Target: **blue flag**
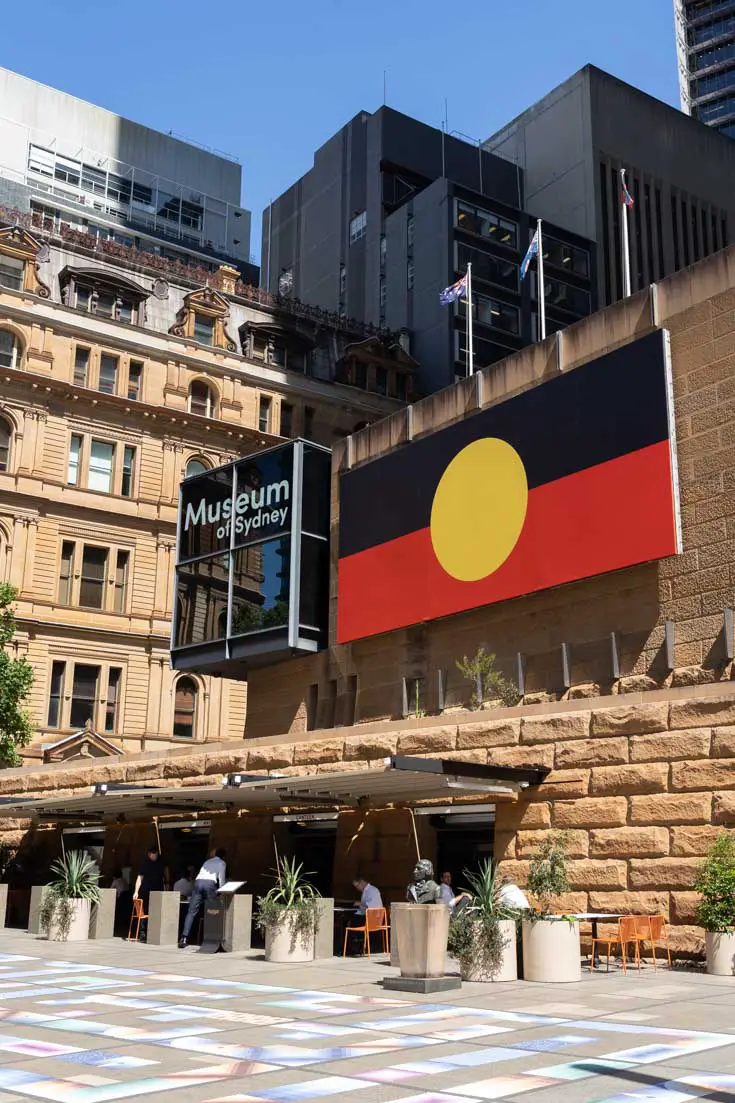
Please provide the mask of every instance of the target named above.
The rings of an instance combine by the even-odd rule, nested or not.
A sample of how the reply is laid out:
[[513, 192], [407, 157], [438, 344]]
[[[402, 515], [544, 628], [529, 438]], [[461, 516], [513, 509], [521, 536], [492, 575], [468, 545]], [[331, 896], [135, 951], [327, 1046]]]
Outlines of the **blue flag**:
[[527, 251], [520, 265], [520, 277], [522, 281], [525, 278], [531, 261], [538, 253], [539, 247], [539, 233], [538, 227], [530, 243]]
[[448, 305], [461, 298], [467, 296], [467, 274], [453, 285], [440, 292], [440, 301], [442, 305]]

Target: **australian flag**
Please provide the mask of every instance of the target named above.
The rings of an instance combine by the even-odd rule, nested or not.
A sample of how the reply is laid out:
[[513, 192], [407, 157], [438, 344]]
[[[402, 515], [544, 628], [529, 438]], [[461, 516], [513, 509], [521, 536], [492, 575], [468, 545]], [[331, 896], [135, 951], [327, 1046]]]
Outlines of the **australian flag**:
[[454, 284], [446, 288], [440, 292], [440, 301], [442, 305], [448, 305], [461, 298], [467, 296], [467, 274]]
[[530, 263], [534, 256], [538, 255], [539, 245], [539, 233], [538, 227], [530, 243], [527, 251], [521, 263], [520, 270], [520, 277], [522, 281], [527, 273]]
[[634, 205], [634, 201], [627, 188], [624, 178], [621, 173], [621, 200], [623, 205], [628, 208], [632, 208]]

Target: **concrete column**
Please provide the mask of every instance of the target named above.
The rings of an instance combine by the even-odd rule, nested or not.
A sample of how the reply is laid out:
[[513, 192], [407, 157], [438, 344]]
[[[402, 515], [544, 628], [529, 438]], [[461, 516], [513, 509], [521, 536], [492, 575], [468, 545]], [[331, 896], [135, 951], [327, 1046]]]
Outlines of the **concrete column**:
[[147, 934], [147, 944], [162, 945], [176, 945], [178, 941], [178, 934], [180, 910], [180, 894], [175, 892], [151, 891], [149, 899], [149, 916]]
[[0, 929], [5, 928], [8, 895], [8, 885], [3, 883], [0, 887]]
[[28, 929], [29, 933], [37, 935], [40, 933], [40, 912], [42, 905], [44, 896], [48, 888], [47, 884], [42, 886], [32, 886], [31, 891], [29, 910]]
[[112, 938], [114, 934], [114, 925], [117, 894], [116, 890], [112, 888], [101, 888], [99, 903], [92, 906], [90, 917], [89, 935], [90, 939], [105, 939]]
[[252, 895], [233, 895], [226, 904], [224, 928], [223, 949], [227, 952], [237, 952], [250, 950], [251, 946], [253, 899]]
[[334, 898], [320, 898], [317, 903], [318, 911], [318, 925], [316, 933], [314, 957], [316, 960], [334, 957]]

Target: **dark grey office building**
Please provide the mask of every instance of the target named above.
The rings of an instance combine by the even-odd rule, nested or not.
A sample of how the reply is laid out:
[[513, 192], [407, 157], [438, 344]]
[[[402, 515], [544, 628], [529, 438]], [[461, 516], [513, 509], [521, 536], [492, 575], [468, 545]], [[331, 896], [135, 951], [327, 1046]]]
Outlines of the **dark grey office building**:
[[674, 0], [676, 36], [682, 111], [735, 139], [735, 2], [731, 0]]
[[[313, 168], [264, 212], [261, 269], [267, 289], [364, 321], [407, 332], [412, 355], [419, 361], [419, 388], [426, 393], [448, 385], [466, 372], [465, 302], [446, 308], [439, 303], [439, 291], [456, 280], [472, 260], [476, 366], [486, 366], [536, 339], [535, 271], [521, 284], [518, 268], [531, 236], [533, 220], [524, 211], [523, 172], [508, 161], [384, 106], [373, 114], [362, 111], [315, 153]], [[583, 236], [549, 224], [545, 241], [548, 333], [585, 315], [596, 306], [593, 251]]]
[[724, 247], [732, 240], [735, 217], [735, 143], [721, 134], [593, 66], [586, 66], [486, 141], [483, 146], [523, 170], [527, 208], [597, 243], [597, 285], [601, 306], [622, 298], [620, 168], [627, 169], [627, 184], [635, 202], [629, 216], [632, 291], [641, 288]]

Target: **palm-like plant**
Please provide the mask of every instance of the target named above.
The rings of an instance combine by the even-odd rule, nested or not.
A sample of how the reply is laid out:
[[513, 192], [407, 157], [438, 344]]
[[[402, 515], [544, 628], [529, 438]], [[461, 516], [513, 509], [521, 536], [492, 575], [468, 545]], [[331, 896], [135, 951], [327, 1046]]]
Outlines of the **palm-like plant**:
[[58, 938], [63, 941], [67, 938], [74, 912], [74, 903], [78, 900], [88, 900], [92, 905], [100, 901], [99, 870], [94, 860], [85, 851], [71, 851], [50, 864], [50, 872], [57, 875], [56, 880], [50, 882], [44, 895], [40, 915], [40, 927], [48, 935], [51, 924], [55, 924], [58, 929]]
[[518, 912], [504, 901], [502, 892], [503, 880], [490, 860], [484, 859], [475, 873], [465, 869], [464, 874], [468, 887], [465, 891], [473, 898], [471, 904], [463, 909], [450, 924], [448, 950], [459, 962], [462, 975], [467, 975], [471, 969], [481, 974], [494, 975], [500, 968], [506, 940], [500, 927], [500, 922], [518, 919]]
[[317, 901], [320, 897], [318, 890], [305, 879], [309, 874], [303, 873], [303, 863], [297, 864], [295, 859], [277, 857], [277, 867], [274, 873], [275, 884], [264, 896], [258, 898], [258, 913], [256, 924], [261, 931], [278, 926], [282, 921], [289, 921], [294, 941], [298, 938], [306, 942], [316, 930], [318, 919]]

